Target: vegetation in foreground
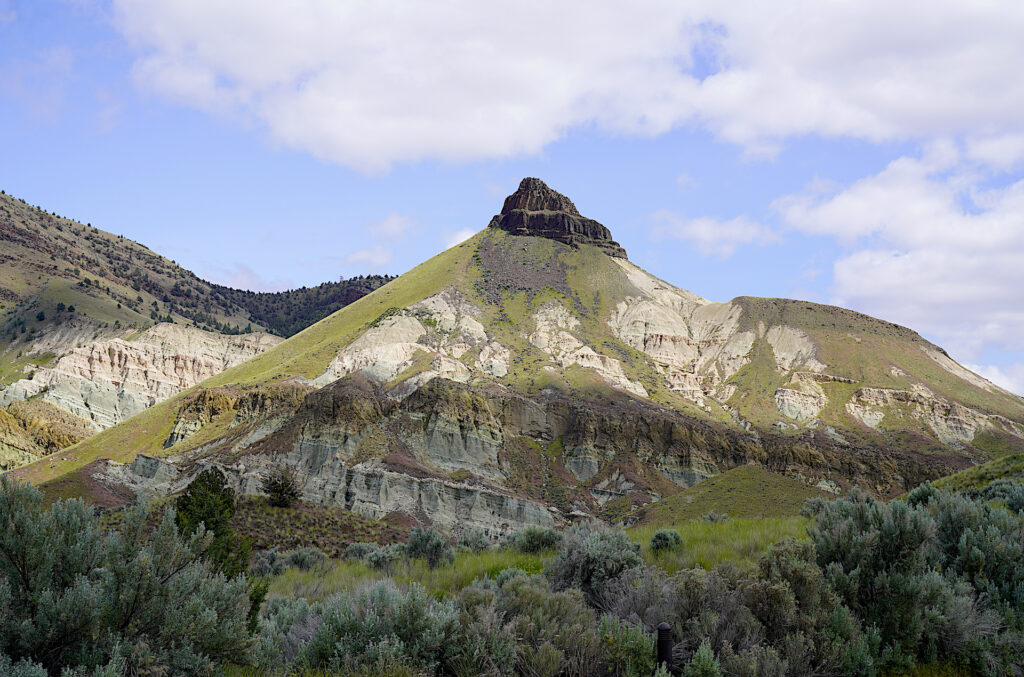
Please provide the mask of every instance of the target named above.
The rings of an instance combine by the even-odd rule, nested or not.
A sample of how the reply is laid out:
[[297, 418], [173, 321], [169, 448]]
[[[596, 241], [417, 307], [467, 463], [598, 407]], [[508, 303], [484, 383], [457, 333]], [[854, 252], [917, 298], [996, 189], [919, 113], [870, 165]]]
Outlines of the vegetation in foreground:
[[[784, 526], [805, 533], [803, 538], [784, 537], [756, 559], [741, 552], [710, 570], [688, 564], [692, 557], [665, 561], [716, 529], [736, 537], [755, 525], [738, 520], [692, 522], [671, 528], [642, 527], [629, 533], [582, 524], [561, 533], [538, 529], [521, 531], [495, 549], [478, 533], [468, 533], [455, 545], [428, 529], [414, 529], [404, 544], [356, 543], [335, 563], [311, 548], [257, 553], [247, 574], [229, 578], [217, 568], [235, 564], [218, 553], [203, 525], [184, 537], [177, 528], [207, 510], [198, 499], [207, 495], [218, 530], [230, 523], [220, 485], [210, 479], [180, 506], [190, 514], [177, 519], [171, 511], [147, 535], [143, 511], [133, 511], [106, 533], [91, 510], [78, 501], [58, 502], [46, 510], [36, 489], [0, 479], [0, 673], [32, 675], [214, 674], [467, 675], [654, 675], [654, 630], [663, 620], [673, 627], [673, 664], [660, 674], [752, 676], [823, 675], [1020, 675], [1024, 654], [1024, 522], [1013, 486], [996, 496], [974, 497], [924, 486], [887, 505], [859, 492], [834, 502], [812, 501], [813, 520]], [[250, 606], [261, 606], [251, 580], [273, 579], [256, 624], [247, 628]]]

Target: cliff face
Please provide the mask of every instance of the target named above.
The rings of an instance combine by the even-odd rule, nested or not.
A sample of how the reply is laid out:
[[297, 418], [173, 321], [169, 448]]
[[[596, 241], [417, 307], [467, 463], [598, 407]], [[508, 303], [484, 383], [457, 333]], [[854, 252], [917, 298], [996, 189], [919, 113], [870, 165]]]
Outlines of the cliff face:
[[[964, 369], [911, 330], [847, 310], [799, 301], [744, 297], [718, 304], [652, 276], [622, 257], [603, 231], [506, 229], [516, 223], [556, 224], [581, 218], [571, 201], [537, 182], [526, 179], [490, 227], [278, 347], [147, 413], [146, 437], [119, 426], [75, 448], [70, 458], [80, 466], [101, 457], [117, 461], [97, 475], [143, 492], [180, 485], [210, 463], [224, 468], [244, 491], [257, 491], [259, 478], [275, 465], [289, 465], [303, 478], [305, 497], [376, 516], [395, 510], [452, 529], [469, 524], [495, 532], [589, 515], [611, 519], [732, 468], [753, 464], [810, 487], [835, 493], [854, 485], [883, 497], [1024, 446], [1024, 401]], [[153, 459], [174, 482], [144, 478], [131, 461], [139, 453]], [[39, 481], [55, 476], [58, 470], [36, 464], [16, 472]], [[120, 382], [166, 383], [125, 373]], [[82, 374], [78, 362], [58, 371]]]
[[563, 195], [551, 189], [538, 178], [525, 178], [521, 183], [518, 190], [505, 200], [501, 213], [493, 218], [489, 226], [504, 230], [514, 235], [524, 235], [548, 238], [573, 246], [585, 244], [599, 247], [609, 256], [626, 258], [626, 252], [612, 237], [608, 229], [596, 221], [581, 216], [571, 201]]
[[[47, 403], [50, 407], [47, 414], [34, 416], [35, 428], [51, 428], [50, 439], [65, 440], [68, 444], [30, 445], [12, 440], [7, 444], [11, 458], [18, 449], [22, 463], [80, 441], [96, 431], [111, 427], [151, 406], [176, 394], [279, 343], [282, 339], [263, 333], [226, 335], [170, 324], [158, 324], [129, 341], [119, 338], [91, 342], [71, 349], [49, 367], [36, 369], [29, 378], [17, 381], [0, 391], [0, 408], [29, 400]], [[62, 437], [58, 432], [68, 418], [78, 421], [76, 435]]]

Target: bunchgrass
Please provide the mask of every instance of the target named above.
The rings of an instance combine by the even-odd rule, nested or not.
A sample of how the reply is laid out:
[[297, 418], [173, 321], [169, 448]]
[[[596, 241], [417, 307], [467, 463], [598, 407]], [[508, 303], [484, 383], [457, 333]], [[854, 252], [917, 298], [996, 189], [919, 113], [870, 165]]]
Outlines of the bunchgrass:
[[[763, 554], [775, 543], [788, 538], [806, 538], [806, 530], [809, 520], [802, 517], [785, 517], [787, 518], [732, 519], [722, 522], [689, 521], [675, 524], [643, 525], [627, 529], [627, 533], [633, 541], [641, 544], [644, 558], [648, 563], [660, 567], [668, 573], [697, 566], [707, 569], [712, 569], [725, 562], [731, 562], [743, 568], [752, 568]], [[653, 553], [649, 546], [652, 535], [661, 528], [673, 528], [679, 532], [683, 540], [681, 547]]]
[[371, 568], [361, 561], [343, 560], [332, 561], [324, 567], [305, 572], [290, 568], [272, 581], [269, 597], [303, 597], [310, 600], [324, 600], [339, 592], [351, 589], [365, 583], [390, 578], [400, 585], [419, 583], [437, 598], [452, 596], [478, 578], [492, 576], [505, 569], [518, 568], [530, 573], [537, 573], [543, 570], [543, 563], [553, 553], [525, 554], [509, 550], [490, 550], [479, 553], [461, 552], [457, 554], [454, 562], [430, 570], [422, 560], [401, 560], [395, 564], [390, 573]]

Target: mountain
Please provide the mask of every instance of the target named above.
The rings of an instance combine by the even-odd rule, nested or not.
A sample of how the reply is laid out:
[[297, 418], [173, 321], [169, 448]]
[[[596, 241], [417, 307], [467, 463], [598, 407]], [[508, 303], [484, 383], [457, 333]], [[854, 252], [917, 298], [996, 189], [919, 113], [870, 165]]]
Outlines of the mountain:
[[391, 280], [388, 276], [363, 277], [278, 293], [255, 293], [212, 284], [131, 240], [44, 211], [0, 192], [0, 408], [0, 469], [8, 468], [67, 447], [264, 350]]
[[[912, 330], [837, 307], [793, 300], [746, 297], [715, 303], [656, 278], [630, 262], [607, 228], [582, 216], [570, 200], [535, 179], [526, 179], [484, 230], [272, 348], [43, 462], [13, 472], [43, 486], [50, 496], [84, 495], [103, 505], [117, 505], [133, 495], [161, 495], [179, 490], [202, 468], [217, 464], [242, 493], [258, 493], [260, 479], [278, 465], [296, 469], [308, 500], [340, 506], [373, 518], [398, 512], [444, 529], [483, 528], [493, 534], [530, 524], [549, 525], [589, 514], [613, 520], [733, 469], [751, 465], [780, 477], [773, 492], [800, 485], [810, 495], [860, 486], [878, 496], [894, 496], [917, 484], [1024, 448], [1024, 401], [965, 369]], [[761, 483], [757, 475], [731, 473], [733, 487]]]

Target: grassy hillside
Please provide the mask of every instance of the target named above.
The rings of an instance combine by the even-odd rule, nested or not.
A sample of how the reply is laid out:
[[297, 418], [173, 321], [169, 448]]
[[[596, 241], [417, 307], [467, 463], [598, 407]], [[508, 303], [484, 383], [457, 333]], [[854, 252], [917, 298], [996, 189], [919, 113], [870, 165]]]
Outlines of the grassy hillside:
[[808, 486], [800, 480], [770, 472], [758, 466], [739, 466], [644, 507], [634, 513], [641, 525], [657, 526], [672, 525], [698, 519], [713, 511], [734, 518], [784, 518], [797, 517], [805, 500], [812, 497], [832, 498], [830, 494]]
[[126, 336], [160, 321], [173, 321], [225, 333], [264, 329], [285, 337], [293, 334], [393, 279], [388, 276], [366, 276], [277, 293], [256, 293], [212, 284], [133, 240], [46, 211], [5, 194], [0, 196], [0, 347], [12, 348], [0, 356], [0, 377], [7, 382], [20, 375], [29, 343], [57, 331], [99, 330]]
[[1024, 454], [1013, 454], [998, 458], [990, 462], [973, 467], [939, 480], [933, 483], [937, 487], [956, 491], [983, 487], [998, 480], [1007, 480], [1024, 481]]

